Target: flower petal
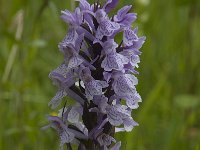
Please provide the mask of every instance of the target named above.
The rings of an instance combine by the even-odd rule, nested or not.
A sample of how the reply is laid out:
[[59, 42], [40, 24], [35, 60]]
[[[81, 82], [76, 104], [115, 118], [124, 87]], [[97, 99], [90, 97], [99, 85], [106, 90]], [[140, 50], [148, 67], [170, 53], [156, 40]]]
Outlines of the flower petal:
[[84, 62], [85, 61], [81, 58], [80, 57], [80, 56], [73, 55], [75, 56], [71, 57], [71, 58], [68, 63], [68, 67], [71, 68], [77, 67], [78, 66]]
[[131, 118], [127, 118], [123, 119], [124, 127], [124, 129], [128, 132], [130, 132], [134, 127], [140, 125], [136, 122], [130, 117]]
[[107, 2], [104, 6], [106, 13], [110, 12], [111, 10], [115, 8], [119, 1], [120, 0], [107, 0]]
[[106, 56], [104, 60], [102, 62], [101, 67], [104, 68], [105, 71], [112, 71], [113, 69], [118, 70], [123, 70], [124, 65], [128, 63], [129, 60], [127, 58], [120, 54], [114, 53], [116, 54], [111, 54]]
[[142, 101], [140, 95], [137, 93], [133, 94], [135, 95], [129, 95], [125, 98], [126, 100], [126, 102], [127, 106], [131, 108], [132, 109], [137, 109], [139, 107], [138, 103]]
[[130, 6], [126, 6], [122, 7], [119, 11], [118, 9], [117, 15], [114, 16], [114, 21], [118, 21], [116, 22], [121, 21], [122, 21], [124, 17], [129, 11], [131, 9], [132, 5], [128, 5]]
[[107, 113], [107, 116], [110, 123], [114, 126], [118, 126], [122, 124], [123, 122], [120, 112], [118, 112], [117, 108], [114, 106], [110, 106], [108, 105], [106, 109]]
[[76, 123], [80, 121], [79, 120], [80, 114], [77, 112], [76, 107], [72, 107], [72, 108], [68, 114], [68, 121], [72, 123]]
[[135, 86], [138, 82], [137, 78], [135, 76], [128, 74], [124, 74], [126, 75], [120, 75], [116, 77], [115, 78], [113, 85], [113, 88], [116, 94], [116, 95], [123, 96], [127, 96], [127, 94], [134, 94], [136, 91], [134, 84]]
[[61, 102], [62, 98], [66, 96], [68, 94], [64, 91], [66, 90], [59, 90], [56, 94], [48, 104], [48, 106], [49, 106], [53, 109], [55, 109]]

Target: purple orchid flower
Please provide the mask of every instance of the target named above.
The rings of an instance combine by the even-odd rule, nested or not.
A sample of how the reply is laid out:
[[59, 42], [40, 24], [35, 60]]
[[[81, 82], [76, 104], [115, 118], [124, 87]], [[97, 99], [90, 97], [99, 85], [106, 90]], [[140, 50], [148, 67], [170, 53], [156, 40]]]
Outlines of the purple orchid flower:
[[[139, 66], [141, 53], [140, 49], [145, 41], [145, 37], [138, 37], [138, 28], [132, 29], [132, 23], [137, 19], [137, 14], [129, 12], [133, 6], [125, 6], [118, 10], [116, 15], [110, 18], [108, 13], [116, 7], [118, 0], [107, 0], [104, 5], [97, 2], [91, 5], [87, 0], [75, 0], [80, 3], [73, 13], [67, 10], [61, 11], [61, 18], [69, 25], [68, 32], [64, 39], [59, 44], [59, 50], [63, 53], [64, 57], [63, 63], [49, 74], [54, 84], [58, 87], [58, 91], [49, 103], [49, 106], [53, 109], [59, 108], [59, 112], [58, 116], [49, 116], [48, 119], [50, 123], [48, 126], [54, 129], [58, 132], [60, 139], [60, 149], [62, 150], [65, 143], [69, 147], [73, 144], [78, 144], [78, 150], [84, 150], [88, 149], [95, 150], [120, 150], [121, 142], [117, 142], [112, 136], [117, 132], [130, 132], [134, 127], [139, 125], [133, 119], [131, 115], [131, 111], [138, 108], [139, 104], [142, 100], [136, 89], [138, 82], [136, 75], [138, 75], [137, 69]], [[120, 43], [116, 43], [116, 34], [123, 32], [123, 37]], [[75, 105], [69, 105], [64, 97], [69, 97], [77, 102]], [[59, 106], [65, 101], [64, 108]]]

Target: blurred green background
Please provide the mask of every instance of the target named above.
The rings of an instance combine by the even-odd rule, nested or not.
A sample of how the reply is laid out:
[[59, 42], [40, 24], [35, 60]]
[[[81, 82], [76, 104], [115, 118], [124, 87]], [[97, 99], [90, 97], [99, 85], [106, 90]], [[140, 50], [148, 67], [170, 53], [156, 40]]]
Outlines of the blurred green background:
[[[133, 11], [138, 13], [138, 19], [134, 25], [139, 27], [140, 35], [147, 35], [147, 40], [142, 49], [142, 54], [141, 58], [138, 90], [142, 97], [143, 101], [138, 109], [133, 111], [133, 118], [141, 125], [129, 133], [117, 134], [117, 138], [122, 140], [122, 149], [131, 150], [200, 150], [200, 68], [200, 0], [120, 0], [119, 8], [126, 4], [132, 4], [134, 7]], [[58, 50], [57, 45], [62, 39], [66, 33], [67, 27], [60, 19], [60, 11], [66, 8], [72, 10], [75, 5], [74, 1], [64, 0], [0, 0], [0, 120], [0, 150], [57, 150], [59, 142], [57, 135], [52, 130], [42, 131], [39, 129], [47, 123], [45, 115], [53, 112], [48, 108], [47, 104], [54, 95], [56, 90], [48, 77], [48, 73], [62, 62], [63, 57]]]

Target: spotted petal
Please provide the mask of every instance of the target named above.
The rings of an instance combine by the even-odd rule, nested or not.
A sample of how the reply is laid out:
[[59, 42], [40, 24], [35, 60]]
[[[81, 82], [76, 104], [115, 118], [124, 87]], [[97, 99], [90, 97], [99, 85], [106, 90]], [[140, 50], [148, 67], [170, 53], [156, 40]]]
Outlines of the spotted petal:
[[74, 27], [70, 27], [68, 31], [68, 33], [64, 39], [60, 44], [64, 47], [66, 47], [70, 45], [71, 43], [75, 48], [76, 41], [78, 37], [78, 35]]
[[124, 97], [126, 101], [127, 106], [131, 108], [132, 109], [137, 109], [139, 107], [138, 103], [141, 102], [142, 102], [140, 95], [138, 93], [134, 93], [136, 94], [125, 96], [127, 97]]
[[85, 88], [86, 96], [88, 100], [92, 100], [94, 95], [102, 95], [102, 88], [104, 88], [108, 86], [108, 83], [107, 85], [106, 81], [93, 80], [87, 83], [85, 83]]
[[116, 53], [116, 49], [118, 46], [118, 44], [113, 40], [115, 39], [109, 39], [111, 40], [107, 40], [107, 41], [103, 43], [103, 48], [106, 55]]
[[138, 55], [137, 56], [133, 50], [125, 50], [119, 53], [121, 54], [127, 58], [129, 59], [129, 63], [134, 67], [138, 67], [138, 63], [140, 63], [140, 57]]
[[120, 75], [116, 77], [115, 78], [113, 85], [113, 88], [116, 94], [120, 96], [126, 96], [128, 94], [134, 94], [136, 91], [134, 84], [135, 86], [138, 82], [137, 78], [135, 76], [128, 74], [124, 74], [126, 75]]
[[112, 71], [113, 69], [118, 70], [123, 70], [124, 65], [128, 63], [129, 60], [127, 58], [120, 54], [116, 53], [115, 54], [111, 54], [106, 56], [104, 60], [102, 62], [101, 67], [104, 68], [105, 71]]
[[100, 40], [101, 40], [103, 36], [110, 36], [116, 31], [120, 29], [120, 25], [117, 23], [111, 21], [107, 19], [103, 20], [102, 23], [101, 21], [97, 30], [97, 33], [96, 38]]
[[57, 87], [58, 85], [59, 89], [62, 89], [67, 86], [69, 86], [67, 87], [71, 86], [73, 83], [74, 85], [75, 79], [74, 80], [75, 76], [72, 70], [68, 68], [65, 64], [62, 64], [54, 70], [49, 74], [50, 80], [51, 78], [53, 82]]
[[131, 28], [126, 28], [123, 35], [123, 41], [126, 46], [132, 46], [133, 48], [140, 49], [144, 42], [146, 38], [147, 37], [140, 37], [140, 38], [137, 36], [138, 28], [136, 28], [133, 30], [129, 29]]
[[76, 55], [72, 56], [74, 57], [71, 57], [68, 63], [68, 67], [71, 68], [77, 67], [78, 66], [84, 62], [84, 61], [80, 56]]
[[106, 109], [107, 113], [107, 116], [109, 121], [112, 125], [117, 126], [121, 125], [123, 122], [121, 114], [117, 109], [119, 108], [116, 106], [110, 106], [108, 105]]

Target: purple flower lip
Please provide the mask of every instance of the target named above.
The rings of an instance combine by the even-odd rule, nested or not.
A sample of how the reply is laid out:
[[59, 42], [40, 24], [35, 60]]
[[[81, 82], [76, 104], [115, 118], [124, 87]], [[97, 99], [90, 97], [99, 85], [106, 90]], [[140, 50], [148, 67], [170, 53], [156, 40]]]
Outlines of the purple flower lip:
[[[63, 40], [59, 43], [58, 47], [64, 56], [64, 60], [61, 65], [50, 73], [49, 76], [58, 89], [55, 95], [49, 103], [49, 106], [53, 109], [60, 107], [62, 103], [65, 103], [64, 107], [59, 110], [58, 116], [49, 116], [47, 120], [51, 123], [44, 128], [50, 127], [56, 130], [60, 138], [60, 150], [62, 150], [64, 145], [79, 144], [79, 149], [86, 150], [84, 149], [100, 148], [106, 150], [110, 147], [112, 143], [116, 144], [112, 147], [108, 149], [112, 150], [119, 150], [122, 142], [117, 142], [113, 137], [114, 133], [123, 131], [130, 132], [134, 127], [139, 125], [132, 118], [131, 113], [133, 109], [137, 109], [142, 101], [141, 97], [137, 91], [136, 86], [138, 82], [136, 75], [138, 75], [137, 69], [139, 66], [141, 53], [140, 49], [147, 38], [138, 36], [138, 28], [133, 29], [132, 24], [137, 18], [137, 14], [130, 12], [132, 5], [122, 7], [111, 19], [108, 13], [113, 10], [119, 1], [117, 0], [107, 0], [105, 4], [95, 3], [91, 5], [87, 0], [75, 0], [79, 2], [79, 6], [72, 12], [65, 10], [61, 11], [61, 19], [69, 25], [68, 31]], [[116, 36], [119, 32], [124, 33], [120, 43], [115, 42]], [[73, 99], [77, 104], [71, 105], [65, 97]]]

